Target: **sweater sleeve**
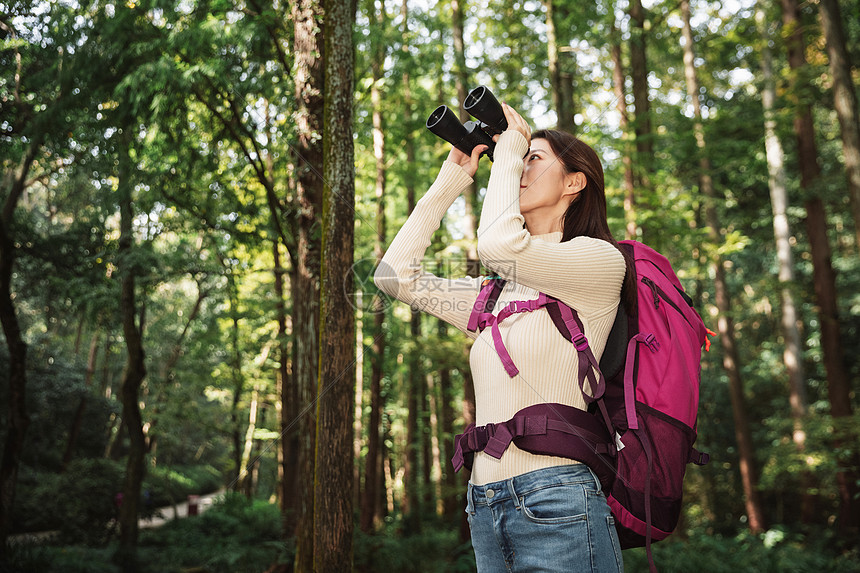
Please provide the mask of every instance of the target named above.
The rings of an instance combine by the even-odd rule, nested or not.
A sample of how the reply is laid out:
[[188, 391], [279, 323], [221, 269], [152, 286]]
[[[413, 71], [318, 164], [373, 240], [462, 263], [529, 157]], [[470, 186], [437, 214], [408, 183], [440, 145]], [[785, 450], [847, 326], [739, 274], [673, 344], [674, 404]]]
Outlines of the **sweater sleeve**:
[[472, 178], [457, 164], [445, 161], [436, 180], [425, 195], [418, 201], [413, 211], [388, 248], [374, 274], [374, 283], [386, 294], [408, 304], [414, 309], [426, 312], [451, 324], [471, 338], [475, 338], [478, 333], [467, 331], [467, 325], [475, 301], [480, 289], [481, 277], [467, 277], [453, 279], [435, 276], [424, 268], [424, 256], [446, 211], [465, 188], [472, 183]]
[[599, 314], [616, 309], [626, 268], [623, 256], [611, 243], [591, 237], [577, 237], [571, 240], [557, 243], [535, 238], [525, 228], [519, 204], [520, 182], [523, 166], [522, 159], [528, 149], [528, 141], [517, 131], [506, 131], [501, 135], [494, 152], [495, 158], [482, 211], [478, 233], [478, 252], [483, 264], [505, 278], [558, 298], [575, 309]]

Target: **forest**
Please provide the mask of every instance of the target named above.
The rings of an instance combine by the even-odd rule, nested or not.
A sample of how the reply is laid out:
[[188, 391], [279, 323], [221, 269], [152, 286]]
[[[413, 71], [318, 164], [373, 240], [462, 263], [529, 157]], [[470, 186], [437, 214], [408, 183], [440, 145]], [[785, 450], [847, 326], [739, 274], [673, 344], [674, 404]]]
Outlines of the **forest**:
[[[470, 89], [484, 85], [537, 128], [557, 127], [575, 134], [598, 151], [605, 171], [609, 222], [616, 238], [641, 240], [667, 256], [713, 335], [703, 356], [696, 447], [712, 456], [709, 465], [687, 467], [682, 517], [674, 535], [652, 548], [662, 572], [860, 571], [860, 123], [860, 2], [856, 0], [513, 0], [506, 2], [395, 0], [0, 0], [0, 404], [0, 571], [97, 572], [474, 571], [475, 565], [463, 510], [468, 472], [452, 471], [453, 437], [475, 418], [467, 336], [387, 296], [374, 285], [373, 274], [388, 245], [437, 174], [451, 146], [425, 129], [427, 116], [442, 103], [470, 120], [462, 105]], [[422, 265], [442, 277], [482, 276], [475, 236], [492, 163], [483, 158], [473, 184], [450, 208]], [[207, 512], [154, 527], [140, 526], [164, 509], [205, 493], [219, 496]], [[642, 548], [624, 551], [626, 571], [648, 570]]]

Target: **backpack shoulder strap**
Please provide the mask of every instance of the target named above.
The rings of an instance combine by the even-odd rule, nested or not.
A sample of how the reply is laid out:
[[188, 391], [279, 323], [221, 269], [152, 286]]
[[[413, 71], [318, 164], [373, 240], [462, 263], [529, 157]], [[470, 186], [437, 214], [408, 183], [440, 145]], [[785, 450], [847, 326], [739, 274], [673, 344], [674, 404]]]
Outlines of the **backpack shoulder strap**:
[[482, 288], [476, 299], [468, 322], [467, 329], [473, 331], [483, 327], [488, 317], [486, 315], [492, 316], [492, 312], [503, 288], [506, 282], [504, 279], [491, 277], [484, 280], [482, 284]]
[[[545, 307], [559, 332], [564, 338], [572, 343], [579, 354], [579, 366], [578, 379], [580, 387], [587, 402], [592, 402], [600, 398], [605, 390], [605, 378], [584, 334], [582, 323], [575, 310], [557, 299], [548, 296], [550, 301]], [[590, 396], [585, 390], [585, 382], [587, 378], [591, 387]]]

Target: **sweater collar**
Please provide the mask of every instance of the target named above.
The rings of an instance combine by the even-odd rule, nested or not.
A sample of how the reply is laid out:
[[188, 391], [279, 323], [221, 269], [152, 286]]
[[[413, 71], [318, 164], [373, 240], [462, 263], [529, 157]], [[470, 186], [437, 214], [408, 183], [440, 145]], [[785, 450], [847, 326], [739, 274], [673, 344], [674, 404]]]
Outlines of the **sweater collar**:
[[540, 239], [546, 242], [553, 243], [560, 243], [563, 235], [564, 234], [560, 231], [537, 235], [532, 235], [532, 238]]

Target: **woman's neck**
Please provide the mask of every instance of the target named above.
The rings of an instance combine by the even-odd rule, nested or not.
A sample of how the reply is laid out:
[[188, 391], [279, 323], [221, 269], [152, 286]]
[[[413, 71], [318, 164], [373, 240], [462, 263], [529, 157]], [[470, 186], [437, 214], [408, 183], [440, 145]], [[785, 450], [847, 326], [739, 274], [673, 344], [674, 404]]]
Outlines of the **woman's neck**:
[[530, 213], [524, 215], [526, 229], [528, 230], [531, 235], [543, 235], [555, 232], [563, 232], [563, 216], [551, 216]]

